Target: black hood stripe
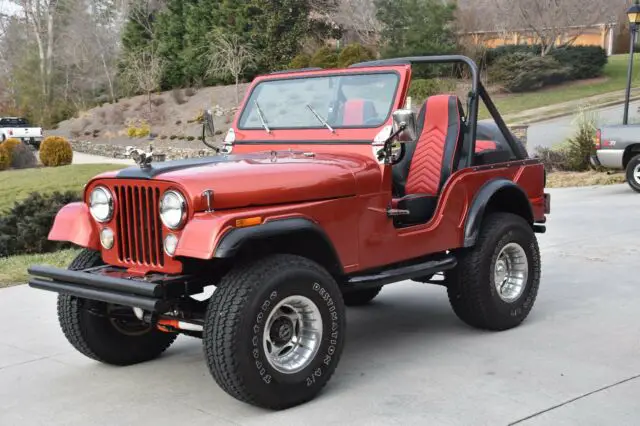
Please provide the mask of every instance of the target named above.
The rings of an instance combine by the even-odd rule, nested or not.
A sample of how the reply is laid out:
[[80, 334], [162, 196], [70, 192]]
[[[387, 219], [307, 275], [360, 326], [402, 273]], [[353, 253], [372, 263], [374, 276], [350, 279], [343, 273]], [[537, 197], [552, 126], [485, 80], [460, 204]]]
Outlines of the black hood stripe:
[[[128, 179], [152, 179], [162, 174], [200, 166], [236, 161], [251, 158], [257, 158], [256, 154], [250, 154], [246, 155], [223, 155], [188, 159], [176, 160], [165, 162], [151, 163], [151, 167], [147, 168], [142, 168], [138, 166], [134, 166], [123, 169], [116, 175], [117, 178]], [[259, 156], [264, 158], [264, 153]]]

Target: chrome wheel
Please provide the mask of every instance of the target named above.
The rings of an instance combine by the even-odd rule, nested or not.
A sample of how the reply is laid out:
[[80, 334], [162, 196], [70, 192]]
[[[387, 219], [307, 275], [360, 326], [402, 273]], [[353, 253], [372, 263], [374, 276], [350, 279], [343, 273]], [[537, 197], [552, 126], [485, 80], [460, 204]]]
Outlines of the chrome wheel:
[[498, 294], [501, 299], [508, 303], [516, 301], [523, 293], [527, 282], [528, 274], [528, 262], [526, 253], [522, 247], [516, 243], [508, 243], [500, 252], [495, 263], [494, 272], [494, 282]]
[[640, 164], [637, 164], [632, 173], [632, 175], [636, 183], [636, 184], [640, 185]]
[[263, 344], [267, 360], [273, 368], [282, 373], [293, 374], [302, 370], [309, 365], [314, 358], [322, 341], [323, 327], [320, 311], [314, 302], [303, 296], [290, 296], [279, 302], [271, 312], [267, 320], [263, 335]]

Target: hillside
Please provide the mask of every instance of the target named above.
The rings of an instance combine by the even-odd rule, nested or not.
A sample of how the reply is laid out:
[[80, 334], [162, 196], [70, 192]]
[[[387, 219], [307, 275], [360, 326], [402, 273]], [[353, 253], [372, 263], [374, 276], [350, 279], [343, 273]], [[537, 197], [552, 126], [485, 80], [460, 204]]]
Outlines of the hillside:
[[[221, 143], [235, 113], [235, 86], [218, 86], [198, 89], [182, 89], [152, 94], [150, 113], [147, 96], [143, 95], [119, 100], [117, 103], [106, 103], [101, 106], [79, 113], [77, 117], [59, 123], [55, 130], [46, 131], [46, 135], [60, 135], [86, 147], [106, 145], [113, 147], [113, 151], [123, 151], [126, 146], [147, 147], [151, 138], [155, 149], [162, 152], [172, 149], [200, 150], [205, 147], [198, 139], [202, 134], [202, 125], [200, 120], [205, 109], [211, 108], [215, 114], [216, 136], [214, 140], [217, 145]], [[149, 126], [151, 137], [130, 137], [128, 132], [142, 128], [146, 122]], [[244, 95], [247, 85], [240, 85], [240, 96]]]

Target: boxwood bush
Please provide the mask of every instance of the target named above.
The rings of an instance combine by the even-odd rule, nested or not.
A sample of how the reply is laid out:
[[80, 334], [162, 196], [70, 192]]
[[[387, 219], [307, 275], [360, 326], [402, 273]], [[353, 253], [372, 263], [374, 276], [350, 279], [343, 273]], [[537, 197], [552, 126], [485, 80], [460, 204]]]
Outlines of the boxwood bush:
[[40, 159], [43, 165], [49, 167], [57, 167], [71, 164], [73, 157], [73, 151], [70, 143], [65, 138], [57, 136], [50, 136], [45, 138], [40, 147]]
[[32, 193], [25, 199], [17, 203], [8, 211], [0, 214], [0, 257], [4, 257], [22, 254], [44, 253], [56, 251], [63, 248], [70, 247], [70, 244], [48, 240], [48, 235], [56, 215], [64, 205], [81, 199], [79, 193], [69, 191], [64, 193], [56, 192], [45, 195], [38, 193]]

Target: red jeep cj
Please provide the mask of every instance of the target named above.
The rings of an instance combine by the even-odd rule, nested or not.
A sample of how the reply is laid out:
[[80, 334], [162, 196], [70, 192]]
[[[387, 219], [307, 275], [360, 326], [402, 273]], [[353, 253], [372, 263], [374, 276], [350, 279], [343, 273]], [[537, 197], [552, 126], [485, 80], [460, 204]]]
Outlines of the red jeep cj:
[[[130, 365], [158, 357], [181, 334], [202, 338], [206, 362], [215, 381], [235, 399], [278, 410], [312, 400], [325, 385], [338, 365], [345, 339], [345, 307], [369, 303], [386, 284], [408, 280], [445, 286], [454, 312], [463, 322], [480, 329], [503, 330], [518, 326], [531, 311], [540, 283], [540, 257], [535, 232], [545, 232], [545, 214], [550, 213], [543, 164], [529, 156], [506, 126], [480, 82], [476, 65], [464, 56], [406, 58], [362, 63], [346, 69], [306, 69], [256, 77], [225, 139], [224, 148], [218, 156], [153, 164], [145, 155], [137, 155], [138, 166], [94, 177], [85, 188], [84, 202], [67, 205], [58, 214], [50, 234], [52, 240], [72, 242], [85, 249], [66, 270], [37, 265], [30, 268], [30, 286], [59, 293], [58, 312], [61, 328], [71, 344], [87, 357], [114, 365]], [[416, 116], [406, 105], [412, 63], [465, 63], [471, 70], [472, 86], [466, 108], [455, 95], [439, 95], [428, 98]], [[482, 100], [496, 123], [478, 123], [478, 108]], [[213, 134], [212, 115], [207, 113], [203, 133]], [[216, 287], [207, 300], [205, 287]]]

